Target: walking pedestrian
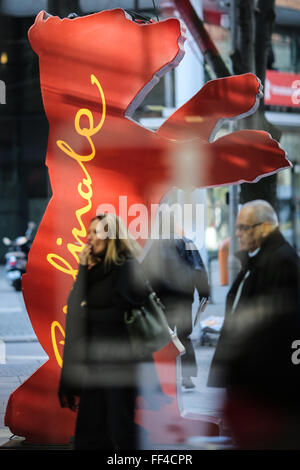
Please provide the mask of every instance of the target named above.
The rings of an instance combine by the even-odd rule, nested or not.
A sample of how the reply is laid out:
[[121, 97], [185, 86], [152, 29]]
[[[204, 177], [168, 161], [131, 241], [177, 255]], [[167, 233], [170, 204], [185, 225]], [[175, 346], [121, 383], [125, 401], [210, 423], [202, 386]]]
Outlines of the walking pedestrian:
[[59, 394], [61, 405], [74, 411], [78, 410], [76, 424], [74, 445], [76, 450], [101, 449], [137, 449], [140, 429], [134, 422], [135, 403], [138, 391], [138, 361], [133, 355], [128, 334], [124, 320], [124, 311], [140, 306], [147, 295], [147, 291], [140, 265], [136, 258], [140, 252], [139, 245], [130, 235], [121, 219], [113, 214], [101, 214], [91, 220], [88, 232], [88, 242], [79, 255], [80, 263], [77, 277], [68, 299], [68, 310], [66, 324], [66, 334]]
[[236, 234], [241, 250], [237, 255], [241, 262], [241, 269], [227, 295], [224, 325], [219, 340], [212, 363], [208, 381], [209, 386], [227, 388], [227, 398], [225, 406], [225, 415], [232, 429], [233, 434], [240, 446], [254, 448], [300, 448], [300, 439], [298, 433], [300, 414], [298, 390], [300, 385], [300, 371], [291, 361], [293, 341], [300, 338], [300, 308], [299, 295], [300, 289], [299, 258], [296, 252], [279, 231], [277, 214], [269, 203], [262, 200], [254, 200], [243, 205], [236, 222]]
[[143, 268], [154, 289], [159, 296], [166, 309], [165, 312], [168, 323], [171, 328], [176, 330], [177, 336], [184, 346], [186, 351], [181, 357], [182, 371], [181, 383], [184, 388], [189, 389], [195, 388], [195, 385], [191, 378], [197, 376], [197, 365], [194, 348], [190, 337], [193, 328], [192, 317], [192, 305], [194, 301], [195, 288], [199, 299], [199, 304], [203, 304], [204, 299], [208, 300], [210, 292], [207, 273], [200, 254], [194, 243], [189, 239], [183, 236], [177, 237], [171, 220], [171, 228], [169, 238], [161, 238], [152, 240], [152, 244], [142, 263]]

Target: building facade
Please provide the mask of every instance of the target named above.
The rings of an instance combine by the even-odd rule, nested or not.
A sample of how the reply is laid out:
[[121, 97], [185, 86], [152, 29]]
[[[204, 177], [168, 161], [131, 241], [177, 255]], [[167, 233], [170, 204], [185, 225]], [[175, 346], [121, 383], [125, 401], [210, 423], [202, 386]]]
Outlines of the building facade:
[[[28, 28], [33, 24], [36, 13], [43, 9], [63, 17], [74, 11], [82, 15], [105, 9], [121, 7], [155, 19], [159, 13], [162, 21], [164, 11], [168, 11], [169, 0], [136, 0], [112, 0], [108, 1], [88, 0], [39, 0], [33, 1], [1, 0], [0, 5], [0, 87], [0, 238], [7, 236], [13, 238], [24, 233], [28, 221], [32, 220], [39, 224], [51, 196], [51, 192], [45, 160], [48, 132], [48, 123], [44, 113], [40, 89], [37, 57], [30, 47], [27, 37]], [[278, 199], [281, 228], [292, 244], [300, 250], [300, 137], [299, 133], [300, 119], [300, 5], [298, 0], [276, 0], [276, 24], [272, 39], [272, 54], [270, 58], [265, 90], [266, 117], [282, 131], [281, 145], [287, 151], [289, 160], [293, 163], [293, 169], [278, 173]], [[155, 129], [175, 110], [195, 94], [207, 80], [213, 78], [204, 63], [202, 54], [188, 31], [185, 46], [185, 57], [176, 69], [170, 72], [156, 85], [136, 112], [134, 118], [147, 127]], [[193, 202], [206, 204], [206, 247], [210, 253], [216, 253], [219, 246], [229, 234], [229, 223], [228, 187], [194, 191]], [[218, 0], [191, 1], [199, 16], [204, 19], [205, 25], [230, 70], [230, 25], [228, 9]], [[171, 201], [184, 201], [182, 193], [172, 194]], [[0, 260], [3, 261], [4, 246], [0, 245]], [[229, 132], [226, 126], [221, 132]]]

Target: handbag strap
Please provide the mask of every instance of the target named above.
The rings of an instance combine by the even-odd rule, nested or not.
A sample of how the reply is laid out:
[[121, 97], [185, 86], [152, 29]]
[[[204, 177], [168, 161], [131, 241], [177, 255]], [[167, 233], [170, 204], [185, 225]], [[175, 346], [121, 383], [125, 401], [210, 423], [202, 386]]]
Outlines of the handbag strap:
[[147, 289], [149, 294], [153, 293], [154, 291], [149, 281], [149, 279], [148, 281], [145, 277], [145, 281], [146, 289]]

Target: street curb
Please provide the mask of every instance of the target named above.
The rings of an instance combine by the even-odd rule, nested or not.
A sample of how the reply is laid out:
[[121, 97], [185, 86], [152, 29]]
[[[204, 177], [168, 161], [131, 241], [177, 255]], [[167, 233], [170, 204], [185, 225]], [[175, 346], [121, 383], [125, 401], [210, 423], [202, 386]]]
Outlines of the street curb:
[[7, 343], [22, 342], [39, 342], [36, 336], [5, 336], [0, 338], [3, 342]]

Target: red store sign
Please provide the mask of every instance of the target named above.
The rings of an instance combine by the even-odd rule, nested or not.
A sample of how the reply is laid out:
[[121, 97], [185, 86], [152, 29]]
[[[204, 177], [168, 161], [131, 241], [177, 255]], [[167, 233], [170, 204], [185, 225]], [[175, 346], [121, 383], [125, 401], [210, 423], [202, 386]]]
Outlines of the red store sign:
[[293, 107], [300, 107], [300, 74], [285, 73], [272, 70], [267, 70], [265, 84], [264, 96], [265, 104], [270, 105]]

